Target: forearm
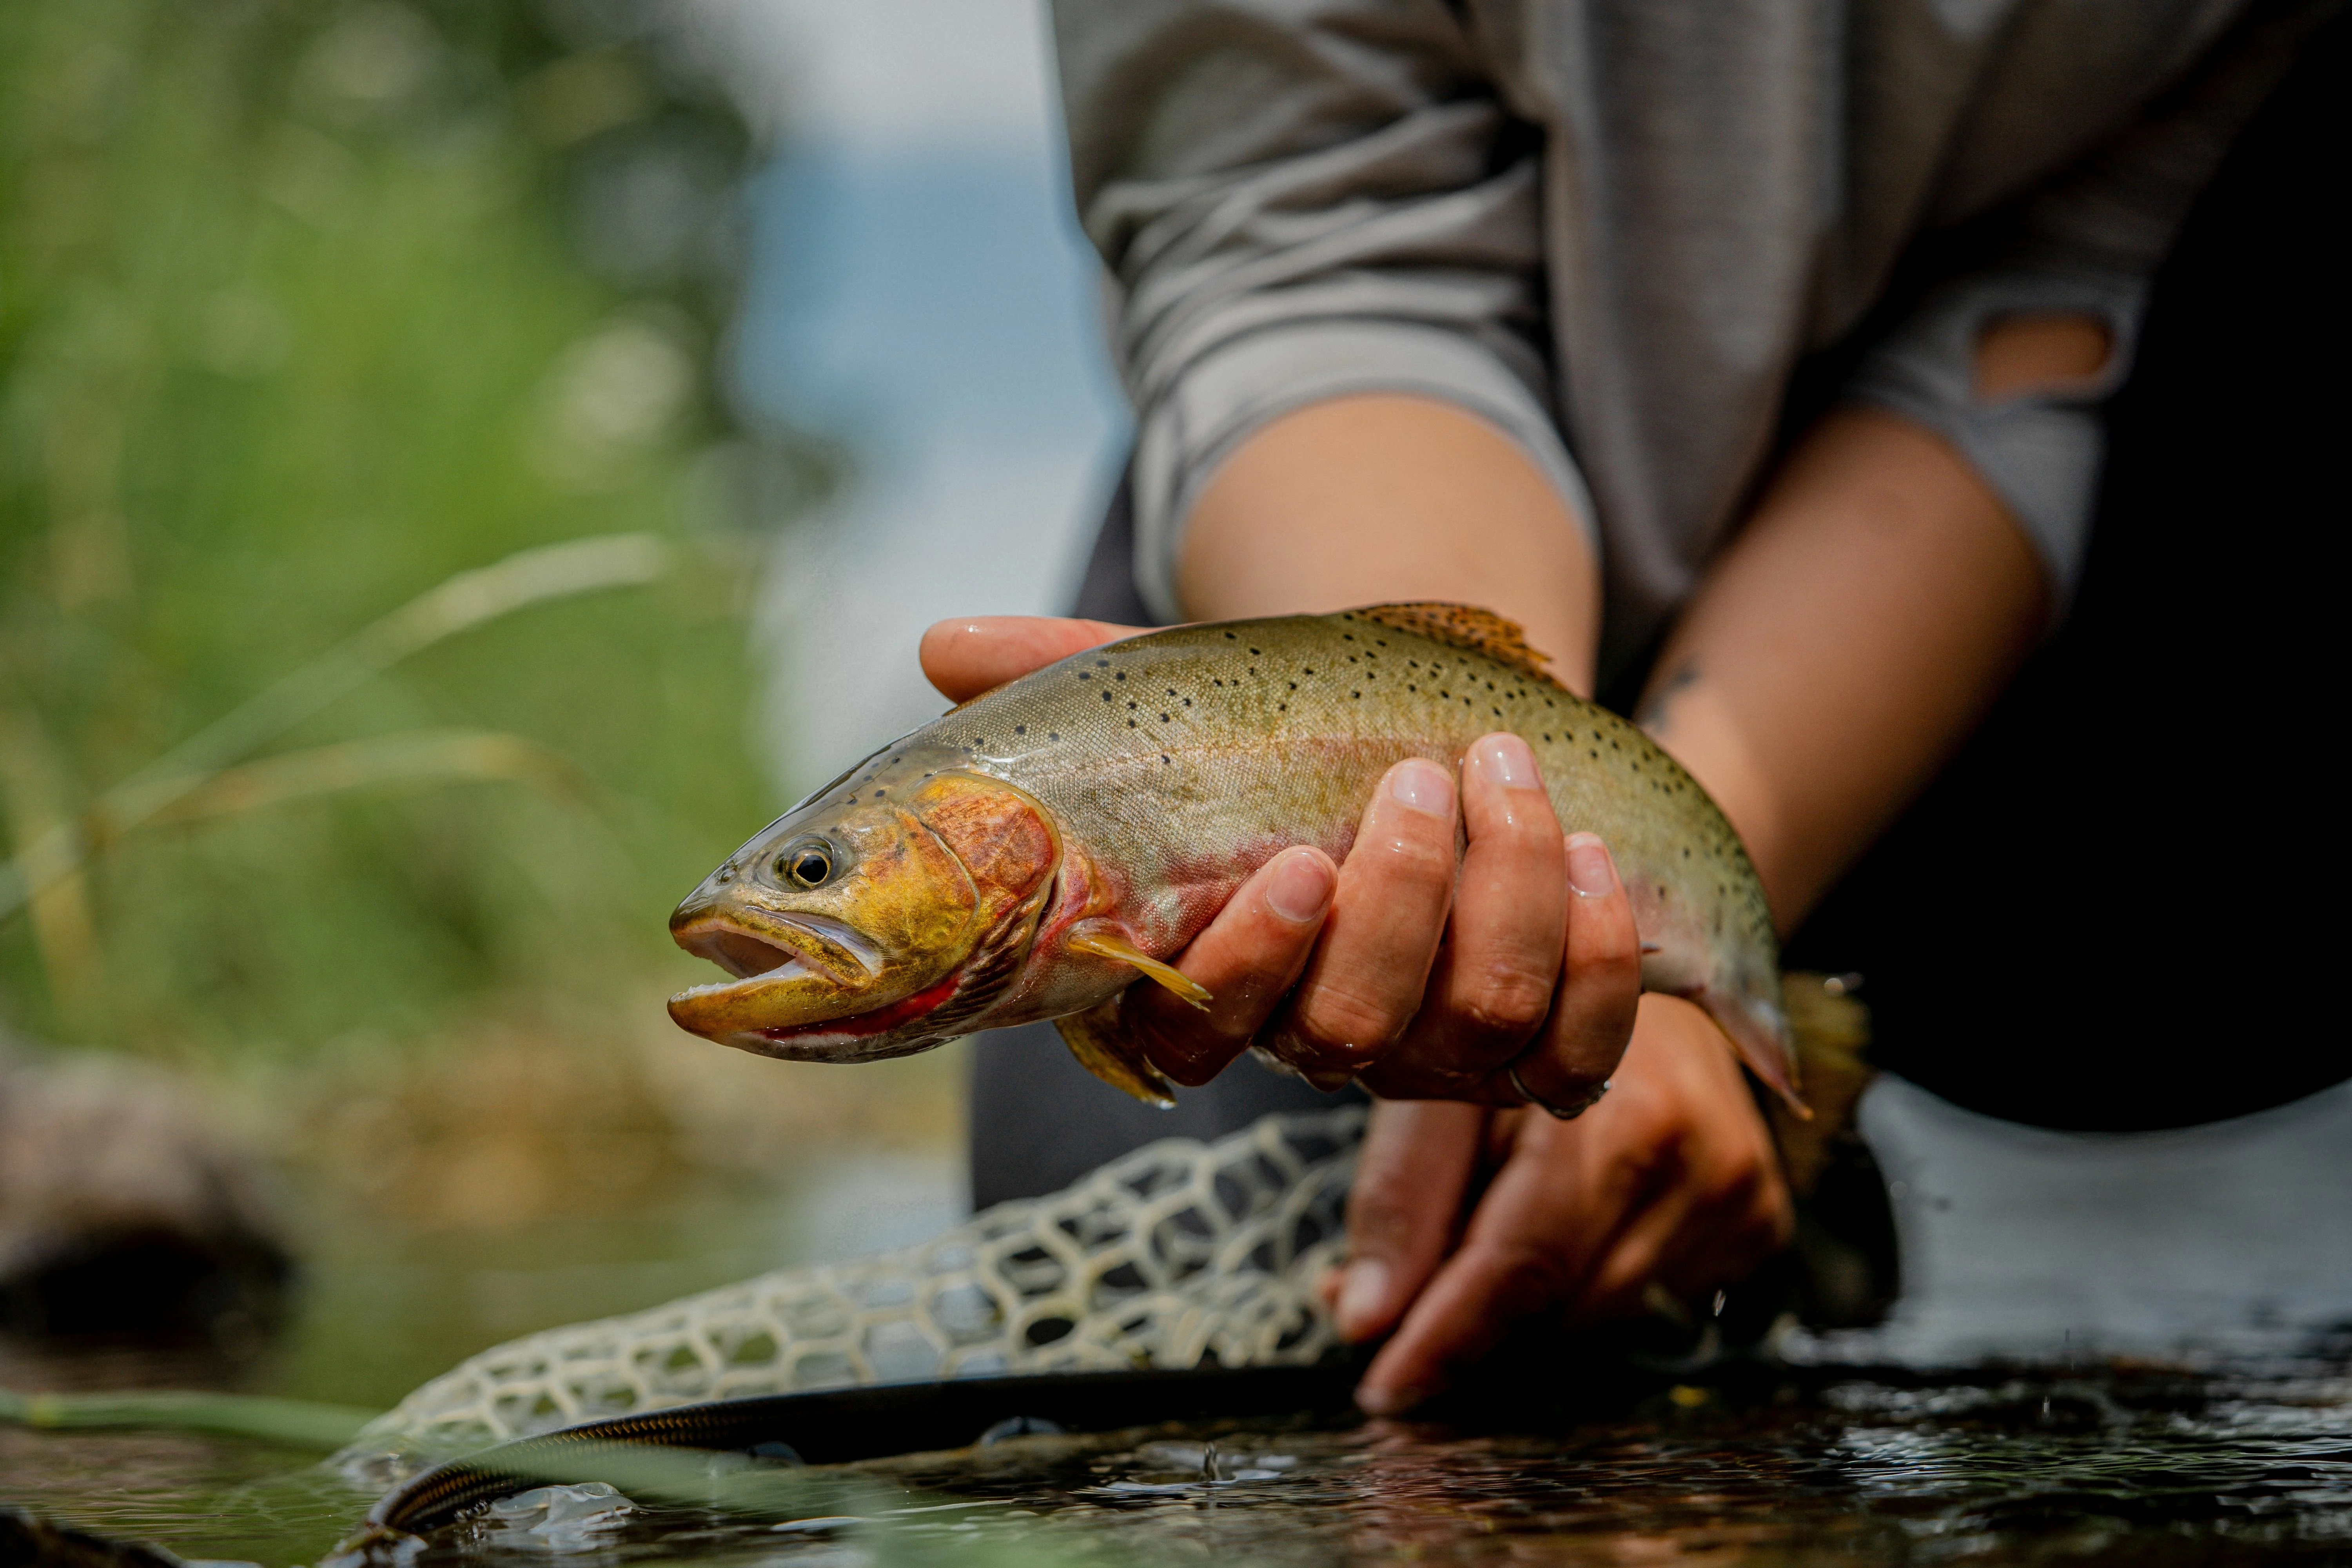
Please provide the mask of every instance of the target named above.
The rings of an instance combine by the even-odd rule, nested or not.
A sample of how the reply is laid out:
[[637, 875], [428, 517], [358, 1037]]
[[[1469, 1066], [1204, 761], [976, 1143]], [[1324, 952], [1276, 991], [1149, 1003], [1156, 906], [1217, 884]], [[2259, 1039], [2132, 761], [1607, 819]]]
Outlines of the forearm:
[[2048, 594], [2039, 560], [1998, 499], [1950, 447], [1921, 427], [1891, 414], [1849, 409], [1822, 421], [1784, 465], [1744, 531], [1712, 570], [1660, 658], [1638, 718], [1720, 803], [1751, 852], [1781, 930], [1789, 931], [1968, 736], [2034, 643], [2048, 617]]
[[1198, 501], [1184, 535], [1176, 577], [1186, 614], [1207, 619], [1337, 609], [1396, 600], [1450, 600], [1485, 606], [1522, 624], [1531, 645], [1552, 656], [1554, 672], [1574, 690], [1590, 692], [1599, 612], [1599, 578], [1586, 530], [1536, 465], [1511, 440], [1480, 419], [1431, 399], [1382, 395], [1334, 399], [1298, 409], [1259, 430], [1223, 465]]

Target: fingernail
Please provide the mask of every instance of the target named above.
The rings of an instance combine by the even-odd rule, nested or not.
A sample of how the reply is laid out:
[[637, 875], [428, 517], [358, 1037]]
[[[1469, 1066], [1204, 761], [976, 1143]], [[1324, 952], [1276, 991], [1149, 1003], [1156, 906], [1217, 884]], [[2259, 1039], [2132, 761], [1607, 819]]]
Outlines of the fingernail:
[[1488, 782], [1505, 788], [1531, 789], [1539, 787], [1539, 777], [1535, 758], [1526, 742], [1516, 734], [1499, 733], [1483, 738], [1472, 747], [1472, 762]]
[[1382, 1321], [1387, 1309], [1391, 1275], [1389, 1266], [1381, 1260], [1367, 1258], [1350, 1263], [1346, 1269], [1335, 1314], [1341, 1337], [1351, 1341], [1367, 1336]]
[[1407, 807], [1432, 815], [1451, 816], [1454, 807], [1453, 782], [1446, 770], [1425, 759], [1410, 759], [1395, 766], [1389, 774], [1391, 795]]
[[1382, 1416], [1401, 1414], [1423, 1402], [1429, 1391], [1415, 1387], [1391, 1387], [1364, 1384], [1358, 1388], [1355, 1397], [1359, 1406], [1370, 1415]]
[[1567, 842], [1567, 862], [1568, 879], [1572, 888], [1582, 897], [1601, 897], [1615, 890], [1618, 881], [1612, 858], [1603, 842], [1598, 836], [1580, 833], [1570, 837]]
[[1328, 864], [1318, 854], [1300, 852], [1286, 855], [1276, 869], [1265, 891], [1265, 903], [1276, 915], [1294, 923], [1304, 924], [1323, 915], [1334, 891], [1334, 879]]

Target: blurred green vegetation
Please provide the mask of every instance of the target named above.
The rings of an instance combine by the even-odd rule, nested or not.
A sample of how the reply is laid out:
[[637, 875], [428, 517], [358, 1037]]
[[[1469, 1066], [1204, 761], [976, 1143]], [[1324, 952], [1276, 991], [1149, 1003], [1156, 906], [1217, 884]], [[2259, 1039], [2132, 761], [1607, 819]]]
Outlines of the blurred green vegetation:
[[661, 925], [668, 905], [773, 805], [750, 762], [740, 595], [753, 541], [740, 498], [756, 472], [769, 496], [814, 493], [823, 468], [782, 434], [734, 428], [711, 368], [736, 282], [733, 194], [754, 148], [740, 114], [621, 3], [49, 0], [0, 6], [0, 819], [13, 854], [86, 820], [93, 801], [223, 713], [451, 574], [572, 537], [647, 530], [677, 541], [664, 579], [522, 608], [397, 664], [272, 743], [273, 752], [453, 727], [513, 733], [569, 759], [578, 785], [398, 779], [126, 834], [0, 922], [0, 1018], [26, 1033], [207, 1061], [292, 1060], [329, 1045], [400, 1047], [484, 1011], [590, 1028], [673, 955]]

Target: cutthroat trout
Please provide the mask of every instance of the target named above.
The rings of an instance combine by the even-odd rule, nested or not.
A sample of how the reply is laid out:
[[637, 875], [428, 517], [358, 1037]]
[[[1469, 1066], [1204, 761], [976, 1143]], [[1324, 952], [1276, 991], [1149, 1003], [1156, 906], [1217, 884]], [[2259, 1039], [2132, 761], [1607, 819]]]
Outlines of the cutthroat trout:
[[1562, 826], [1601, 835], [1615, 858], [1643, 942], [1644, 988], [1695, 1000], [1720, 1025], [1752, 1071], [1794, 1102], [1793, 1058], [1780, 1002], [1776, 938], [1761, 888], [1738, 837], [1696, 783], [1637, 728], [1557, 685], [1513, 624], [1462, 605], [1395, 604], [1334, 615], [1186, 626], [1075, 654], [965, 704], [866, 759], [749, 840], [686, 899], [671, 918], [673, 939], [735, 977], [683, 992], [668, 1006], [680, 1026], [724, 1044], [785, 1059], [865, 1061], [919, 1052], [976, 1030], [1052, 1018], [1085, 1066], [1138, 1098], [1169, 1103], [1169, 1084], [1117, 1030], [1116, 997], [1139, 976], [1203, 1000], [1169, 963], [1256, 868], [1287, 846], [1313, 844], [1343, 861], [1379, 778], [1397, 761], [1419, 755], [1456, 770], [1474, 740], [1506, 729], [1530, 743]]

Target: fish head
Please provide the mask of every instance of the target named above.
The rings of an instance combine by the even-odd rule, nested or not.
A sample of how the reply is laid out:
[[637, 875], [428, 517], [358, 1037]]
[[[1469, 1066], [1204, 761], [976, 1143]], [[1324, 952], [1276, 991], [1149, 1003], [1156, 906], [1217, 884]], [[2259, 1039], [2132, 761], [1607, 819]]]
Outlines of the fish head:
[[731, 978], [695, 987], [670, 999], [669, 1014], [683, 1028], [727, 1045], [782, 1058], [860, 1062], [920, 1051], [959, 1036], [1016, 977], [1055, 883], [1062, 842], [1050, 811], [1017, 786], [940, 759], [908, 754], [870, 772], [864, 764], [761, 832], [719, 867], [673, 912], [670, 934], [682, 948], [718, 963]]

